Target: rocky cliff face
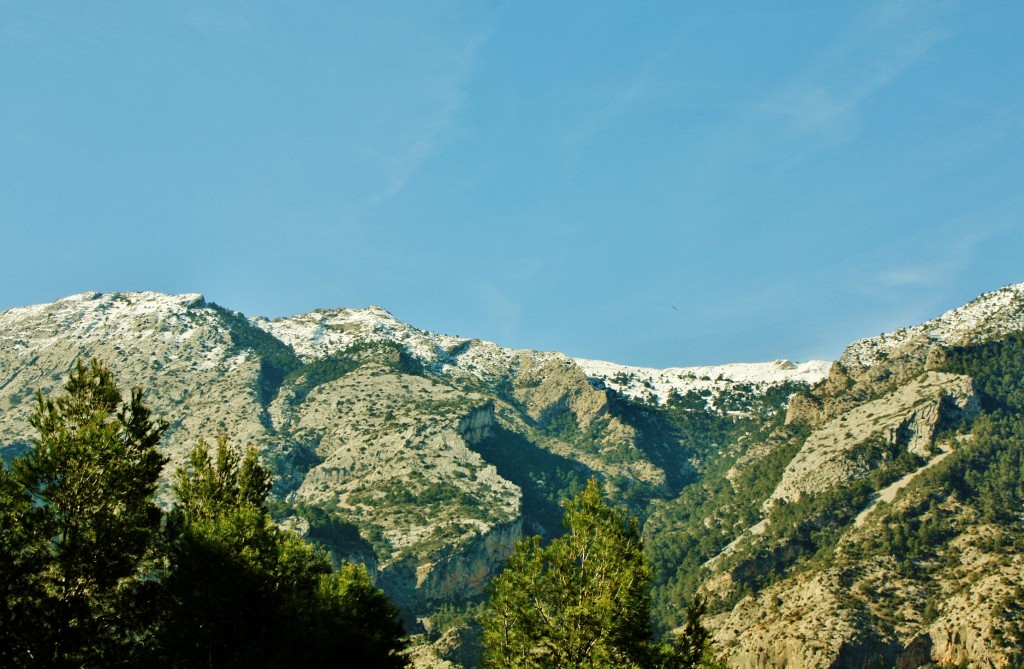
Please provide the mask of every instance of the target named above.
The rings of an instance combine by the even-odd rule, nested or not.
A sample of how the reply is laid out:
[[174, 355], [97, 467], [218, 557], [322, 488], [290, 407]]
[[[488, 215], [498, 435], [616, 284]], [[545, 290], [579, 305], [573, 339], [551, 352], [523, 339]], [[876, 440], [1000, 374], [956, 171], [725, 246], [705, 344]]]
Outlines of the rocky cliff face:
[[903, 328], [871, 338], [859, 340], [847, 347], [839, 361], [844, 368], [858, 372], [880, 366], [891, 359], [926, 362], [934, 344], [946, 348], [957, 345], [989, 341], [1024, 330], [1024, 284], [1015, 284], [985, 294], [963, 306], [949, 311], [932, 320], [920, 325]]
[[[945, 482], [966, 476], [976, 425], [989, 420], [983, 390], [969, 373], [951, 368], [960, 347], [998, 341], [1024, 330], [1024, 284], [989, 293], [928, 323], [854, 343], [833, 365], [772, 363], [686, 370], [645, 370], [425, 332], [402, 322], [378, 307], [321, 311], [276, 321], [252, 319], [208, 303], [200, 295], [88, 294], [0, 313], [0, 452], [6, 459], [31, 446], [33, 393], [56, 391], [77, 358], [97, 356], [112, 366], [123, 389], [141, 385], [156, 413], [172, 422], [164, 446], [175, 468], [198, 438], [227, 434], [235, 445], [255, 444], [273, 469], [284, 522], [322, 542], [341, 557], [364, 562], [401, 608], [412, 630], [432, 631], [416, 650], [419, 666], [471, 666], [480, 657], [471, 623], [436, 630], [430, 622], [440, 605], [476, 602], [524, 533], [557, 533], [560, 498], [590, 475], [604, 478], [614, 498], [651, 521], [644, 533], [661, 564], [697, 572], [716, 610], [710, 621], [725, 663], [736, 668], [963, 665], [1002, 668], [1024, 659], [1020, 508], [993, 513]], [[690, 593], [680, 577], [666, 585], [670, 612], [683, 608]], [[700, 527], [694, 541], [673, 543], [684, 525]], [[751, 407], [775, 391], [771, 406]], [[692, 430], [715, 430], [706, 440]], [[679, 501], [676, 517], [664, 512]]]
[[[347, 557], [365, 562], [412, 615], [427, 602], [444, 599], [456, 592], [463, 598], [479, 594], [487, 577], [502, 565], [521, 531], [520, 491], [466, 445], [466, 439], [481, 438], [495, 421], [490, 397], [452, 387], [439, 377], [403, 373], [398, 367], [399, 349], [361, 350], [327, 372], [302, 363], [289, 348], [234, 313], [207, 304], [200, 295], [138, 294], [83, 294], [48, 304], [0, 313], [0, 407], [0, 447], [12, 454], [30, 446], [33, 433], [28, 423], [35, 390], [56, 391], [77, 358], [100, 357], [113, 368], [122, 387], [141, 386], [156, 413], [172, 422], [163, 447], [172, 459], [168, 473], [183, 462], [185, 454], [199, 438], [227, 434], [235, 445], [255, 444], [277, 473], [276, 489], [293, 503], [313, 505], [359, 528], [367, 546], [348, 546]], [[337, 346], [372, 343], [357, 326], [340, 327], [352, 340], [315, 339], [302, 351], [310, 361], [318, 354], [338, 354]], [[299, 520], [290, 524], [309, 531], [309, 523]], [[316, 348], [316, 342], [335, 344], [335, 349]], [[385, 312], [370, 309], [371, 321]], [[356, 325], [368, 314], [356, 311]]]
[[[763, 520], [739, 536], [719, 558], [708, 563], [705, 591], [724, 603], [749, 586], [751, 564], [774, 572], [755, 593], [741, 598], [711, 619], [716, 640], [728, 665], [736, 668], [896, 666], [907, 669], [926, 666], [1008, 667], [1022, 661], [1021, 562], [1017, 524], [985, 525], [976, 502], [964, 499], [954, 483], [973, 437], [963, 433], [984, 410], [973, 378], [944, 371], [956, 347], [976, 347], [1020, 332], [1024, 326], [1024, 285], [989, 293], [928, 323], [852, 344], [814, 391], [797, 395], [789, 405], [787, 424], [808, 426], [808, 435], [763, 503]], [[882, 475], [902, 452], [909, 464], [887, 477]], [[914, 534], [929, 537], [915, 544]]]
[[715, 638], [729, 666], [762, 669], [789, 667], [804, 669], [819, 669], [823, 667], [847, 668], [872, 666], [885, 642], [875, 637], [868, 616], [859, 603], [850, 596], [850, 582], [844, 575], [834, 569], [804, 576], [784, 586], [770, 588], [756, 597], [743, 598], [729, 613], [718, 616], [711, 623], [715, 630]]
[[27, 421], [34, 407], [34, 393], [38, 390], [49, 393], [58, 388], [78, 358], [99, 357], [110, 364], [123, 388], [138, 386], [145, 388], [148, 403], [173, 423], [166, 440], [166, 449], [177, 462], [198, 437], [227, 432], [244, 442], [257, 442], [266, 435], [258, 393], [259, 359], [250, 351], [237, 347], [218, 310], [209, 307], [200, 295], [169, 296], [152, 293], [126, 295], [89, 293], [66, 298], [51, 304], [10, 310], [0, 314], [0, 407], [4, 407], [0, 430], [0, 445], [24, 443], [34, 435]]
[[[840, 560], [838, 564], [819, 571], [804, 571], [740, 601], [734, 608], [711, 619], [716, 641], [728, 666], [755, 669], [783, 667], [854, 667], [895, 666], [908, 669], [931, 666], [1012, 667], [1020, 658], [1020, 645], [1024, 638], [1021, 627], [1019, 590], [1024, 574], [1020, 556], [994, 553], [972, 546], [979, 536], [970, 529], [948, 549], [948, 565], [926, 565], [917, 573], [907, 573], [895, 557], [880, 557], [867, 560]], [[937, 613], [927, 613], [925, 603], [937, 588], [946, 596]], [[852, 534], [845, 539], [847, 550], [864, 537]]]
[[[322, 311], [275, 321], [251, 319], [206, 302], [201, 295], [168, 296], [154, 293], [88, 294], [0, 313], [0, 449], [9, 456], [31, 447], [33, 392], [57, 390], [77, 358], [99, 357], [110, 365], [123, 389], [141, 385], [156, 413], [172, 422], [163, 448], [171, 457], [169, 475], [199, 438], [226, 434], [235, 445], [255, 444], [276, 473], [275, 490], [299, 514], [282, 522], [317, 537], [323, 517], [300, 511], [312, 507], [357, 530], [359, 537], [329, 544], [342, 557], [363, 561], [413, 622], [440, 602], [460, 602], [480, 596], [488, 579], [501, 568], [526, 523], [537, 528], [533, 507], [523, 509], [523, 484], [556, 508], [560, 490], [543, 488], [548, 477], [571, 472], [597, 474], [627, 486], [637, 482], [664, 487], [665, 473], [636, 446], [637, 432], [609, 411], [608, 399], [571, 358], [561, 354], [510, 350], [491, 343], [433, 334], [413, 328], [379, 308]], [[497, 457], [519, 483], [506, 478], [482, 453]], [[499, 449], [526, 448], [518, 464]]]
[[879, 398], [855, 407], [821, 424], [814, 429], [796, 456], [787, 467], [778, 486], [766, 502], [768, 507], [780, 500], [788, 502], [798, 501], [802, 496], [815, 494], [865, 475], [874, 469], [870, 452], [861, 447], [873, 438], [926, 459], [936, 454], [935, 437], [940, 426], [971, 418], [980, 410], [979, 400], [969, 377], [932, 371], [926, 373]]
[[[830, 369], [825, 383], [818, 387], [816, 394], [821, 411], [803, 416], [816, 422], [837, 416], [862, 402], [892, 391], [926, 371], [940, 369], [949, 349], [967, 343], [978, 344], [998, 339], [1024, 330], [1024, 284], [1016, 284], [983, 295], [964, 306], [949, 311], [935, 319], [921, 325], [903, 328], [871, 338], [859, 340], [848, 346], [840, 358]], [[797, 411], [807, 408], [802, 401]]]

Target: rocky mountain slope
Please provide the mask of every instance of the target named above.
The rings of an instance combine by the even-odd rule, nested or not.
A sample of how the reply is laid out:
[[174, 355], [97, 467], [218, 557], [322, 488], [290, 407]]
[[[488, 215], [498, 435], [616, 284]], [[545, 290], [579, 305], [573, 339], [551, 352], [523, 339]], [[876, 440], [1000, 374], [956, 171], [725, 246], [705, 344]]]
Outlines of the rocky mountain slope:
[[[684, 458], [644, 452], [635, 429], [613, 414], [605, 391], [595, 388], [582, 368], [565, 354], [510, 350], [491, 343], [424, 332], [401, 322], [381, 308], [324, 310], [281, 320], [251, 319], [209, 303], [197, 294], [171, 296], [152, 293], [86, 294], [0, 313], [0, 446], [8, 456], [30, 446], [33, 392], [56, 390], [77, 358], [95, 356], [111, 365], [123, 386], [142, 386], [155, 411], [173, 423], [164, 445], [174, 467], [199, 438], [225, 433], [237, 444], [256, 444], [275, 468], [283, 517], [340, 554], [375, 566], [379, 580], [412, 617], [429, 611], [433, 601], [458, 601], [477, 596], [524, 532], [558, 532], [559, 497], [594, 473], [611, 480], [623, 496], [635, 487], [666, 496], [677, 486]], [[709, 381], [706, 386], [721, 389], [729, 382]], [[516, 461], [529, 454], [526, 466]]]
[[702, 590], [713, 604], [712, 628], [726, 663], [735, 667], [923, 666], [930, 663], [1001, 667], [1021, 661], [1022, 509], [1014, 414], [1024, 407], [1024, 351], [1024, 289], [1024, 284], [996, 291], [923, 325], [856, 342], [834, 363], [771, 363], [654, 370], [525, 350], [418, 330], [379, 308], [322, 310], [284, 319], [249, 318], [191, 295], [89, 293], [0, 313], [0, 454], [7, 458], [31, 446], [33, 392], [56, 390], [77, 358], [97, 356], [113, 367], [123, 388], [142, 386], [153, 409], [172, 423], [164, 446], [175, 467], [198, 438], [227, 434], [235, 445], [255, 444], [275, 472], [276, 516], [340, 557], [364, 562], [404, 612], [410, 628], [426, 635], [416, 653], [420, 666], [474, 666], [480, 650], [465, 622], [518, 539], [528, 532], [550, 537], [560, 532], [560, 501], [594, 475], [644, 523], [645, 545], [656, 569], [655, 618], [662, 631], [676, 626], [690, 597]]
[[[826, 381], [790, 404], [788, 423], [801, 428], [798, 446], [763, 502], [755, 524], [705, 567], [705, 591], [716, 601], [715, 638], [733, 667], [932, 666], [1010, 667], [1024, 661], [1022, 625], [1022, 509], [1018, 486], [1021, 443], [1013, 427], [1020, 414], [1021, 362], [1024, 358], [1024, 284], [993, 292], [927, 323], [852, 344], [832, 368]], [[999, 482], [1008, 476], [1016, 480], [1008, 486]]]

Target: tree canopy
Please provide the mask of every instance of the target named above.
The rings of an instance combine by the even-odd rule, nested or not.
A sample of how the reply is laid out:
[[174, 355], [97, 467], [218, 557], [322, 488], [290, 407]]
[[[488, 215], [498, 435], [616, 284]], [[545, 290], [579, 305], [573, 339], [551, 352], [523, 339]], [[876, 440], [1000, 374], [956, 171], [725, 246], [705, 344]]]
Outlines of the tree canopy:
[[174, 487], [178, 501], [169, 519], [170, 569], [166, 579], [167, 604], [160, 639], [170, 667], [231, 667], [346, 666], [403, 667], [404, 630], [397, 610], [371, 582], [363, 565], [344, 564], [335, 573], [328, 558], [294, 534], [273, 524], [266, 506], [271, 478], [251, 447], [242, 458], [221, 437], [213, 453], [203, 440], [191, 451], [188, 467], [177, 470]]
[[342, 666], [405, 667], [404, 632], [397, 610], [360, 565], [343, 564], [335, 571], [326, 555], [271, 521], [266, 505], [272, 481], [253, 448], [241, 456], [220, 436], [213, 450], [201, 439], [173, 480], [177, 501], [168, 514], [153, 503], [161, 471], [167, 460], [157, 450], [168, 424], [153, 419], [139, 388], [123, 399], [107, 366], [95, 361], [76, 364], [62, 393], [51, 399], [40, 393], [30, 423], [39, 433], [33, 448], [0, 470], [0, 667], [243, 667]]
[[700, 664], [708, 636], [700, 624], [701, 604], [691, 610], [691, 624], [673, 645], [653, 642], [650, 609], [651, 572], [644, 555], [638, 522], [605, 502], [602, 486], [592, 479], [583, 492], [565, 503], [565, 534], [543, 547], [538, 536], [525, 539], [517, 545], [504, 571], [492, 581], [488, 610], [483, 617], [486, 666], [496, 669], [603, 668], [693, 667]]
[[30, 423], [39, 433], [33, 449], [14, 461], [11, 470], [3, 473], [0, 514], [5, 531], [2, 536], [5, 573], [0, 580], [10, 581], [4, 606], [6, 621], [0, 641], [13, 665], [30, 660], [56, 666], [103, 665], [112, 657], [128, 658], [140, 621], [139, 608], [151, 586], [141, 577], [155, 566], [155, 550], [161, 515], [153, 500], [164, 458], [156, 449], [168, 425], [152, 419], [141, 389], [134, 389], [126, 401], [118, 391], [111, 371], [97, 361], [75, 364], [63, 393], [52, 400], [40, 393]]

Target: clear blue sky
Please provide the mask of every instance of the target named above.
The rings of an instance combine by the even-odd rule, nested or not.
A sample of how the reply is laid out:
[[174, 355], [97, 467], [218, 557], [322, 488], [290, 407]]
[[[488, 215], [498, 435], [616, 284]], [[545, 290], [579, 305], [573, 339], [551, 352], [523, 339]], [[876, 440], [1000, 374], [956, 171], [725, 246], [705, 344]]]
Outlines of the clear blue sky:
[[88, 290], [194, 292], [250, 315], [283, 316], [321, 308], [378, 304], [417, 327], [524, 347], [657, 367], [776, 359], [836, 358], [850, 340], [929, 319], [986, 291], [1024, 280], [1024, 8], [1021, 2], [430, 2], [39, 2], [0, 0], [0, 310]]

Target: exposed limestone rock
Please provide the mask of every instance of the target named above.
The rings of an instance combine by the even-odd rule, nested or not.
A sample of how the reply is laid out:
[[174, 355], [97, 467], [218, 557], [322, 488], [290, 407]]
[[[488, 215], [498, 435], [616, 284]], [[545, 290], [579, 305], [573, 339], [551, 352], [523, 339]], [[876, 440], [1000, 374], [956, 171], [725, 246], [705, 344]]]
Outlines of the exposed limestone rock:
[[970, 342], [981, 343], [1024, 330], [1024, 284], [1015, 284], [984, 294], [966, 305], [949, 311], [936, 318], [921, 325], [903, 328], [871, 338], [859, 340], [846, 348], [839, 362], [848, 370], [870, 368], [886, 360], [896, 358], [917, 358], [926, 363], [933, 343], [948, 347]]
[[409, 660], [411, 669], [462, 669], [462, 665], [457, 665], [441, 656], [442, 650], [430, 643], [424, 635], [416, 635], [411, 645], [405, 653]]
[[985, 294], [963, 307], [951, 310], [924, 324], [900, 329], [857, 341], [850, 345], [831, 369], [828, 381], [814, 391], [825, 407], [825, 416], [832, 419], [861, 403], [889, 393], [927, 371], [939, 371], [945, 361], [948, 348], [965, 344], [990, 341], [1024, 329], [1024, 284], [1015, 284]]
[[[916, 576], [895, 568], [894, 558], [879, 557], [818, 572], [801, 572], [739, 602], [730, 612], [712, 617], [709, 623], [727, 665], [736, 669], [760, 669], [895, 666], [910, 669], [937, 666], [968, 666], [973, 668], [1000, 669], [1017, 666], [1024, 658], [1024, 635], [1020, 621], [1024, 556], [977, 549], [978, 530], [969, 529], [948, 547], [962, 558], [959, 564], [933, 563]], [[936, 587], [950, 590], [937, 619], [929, 624], [922, 619], [923, 602]]]
[[981, 406], [969, 377], [939, 372], [929, 372], [883, 397], [856, 407], [838, 417], [828, 420], [813, 431], [797, 455], [787, 467], [780, 482], [766, 504], [767, 509], [778, 500], [797, 501], [803, 495], [817, 493], [851, 480], [869, 471], [870, 465], [852, 456], [856, 448], [874, 437], [880, 437], [888, 443], [901, 445], [911, 452], [927, 458], [932, 454], [934, 436], [943, 419], [975, 415]]
[[867, 666], [887, 644], [870, 633], [862, 607], [848, 595], [849, 585], [836, 570], [806, 576], [785, 584], [771, 587], [756, 597], [745, 597], [728, 613], [715, 616], [709, 621], [714, 641], [727, 665], [736, 669], [814, 669]]
[[[491, 574], [504, 563], [521, 534], [520, 492], [466, 445], [465, 436], [481, 435], [494, 423], [493, 406], [485, 397], [452, 389], [424, 377], [395, 374], [376, 364], [367, 364], [342, 377], [314, 388], [299, 406], [273, 407], [272, 414], [285, 418], [281, 427], [315, 445], [316, 463], [308, 470], [294, 494], [295, 499], [327, 508], [363, 529], [365, 537], [376, 542], [380, 562], [376, 579], [405, 610], [417, 610], [425, 601], [470, 597], [481, 593]], [[274, 404], [289, 403], [290, 397], [283, 393]]]
[[453, 627], [447, 631], [433, 644], [441, 657], [452, 662], [457, 666], [466, 667], [479, 667], [483, 652], [482, 641], [482, 631], [479, 624]]
[[96, 356], [110, 365], [123, 392], [138, 385], [146, 390], [146, 399], [157, 415], [168, 417], [172, 423], [165, 439], [165, 452], [173, 458], [169, 469], [181, 464], [187, 451], [203, 436], [212, 439], [220, 433], [229, 433], [236, 444], [259, 444], [267, 437], [257, 390], [261, 363], [247, 351], [237, 350], [220, 314], [196, 294], [171, 296], [154, 293], [110, 294], [89, 293], [69, 297], [50, 304], [9, 310], [0, 315], [0, 406], [4, 409], [0, 427], [0, 447], [26, 442], [35, 434], [27, 421], [34, 407], [34, 394], [38, 389], [49, 394], [59, 389], [76, 360]]
[[925, 362], [925, 371], [941, 371], [948, 362], [949, 357], [947, 348], [941, 344], [934, 343], [929, 348]]
[[604, 393], [593, 388], [580, 368], [573, 363], [571, 359], [562, 356], [539, 359], [533, 356], [521, 356], [513, 378], [515, 399], [527, 408], [527, 415], [538, 423], [570, 410], [578, 424], [588, 424], [607, 411], [607, 403]]
[[[646, 458], [636, 447], [637, 432], [609, 413], [607, 394], [593, 387], [582, 371], [569, 357], [547, 353], [547, 355], [519, 355], [512, 378], [514, 406], [501, 406], [497, 408], [499, 421], [514, 432], [533, 432], [541, 445], [559, 455], [581, 462], [591, 470], [611, 479], [622, 476], [631, 480], [642, 481], [657, 487], [664, 487], [666, 480], [665, 472]], [[546, 437], [541, 433], [555, 423], [568, 424], [581, 434], [599, 434], [597, 450], [581, 448], [569, 440]], [[627, 452], [630, 456], [607, 458], [604, 452]], [[519, 412], [518, 407], [525, 409], [526, 417]]]
[[931, 664], [933, 643], [929, 635], [924, 634], [914, 639], [902, 652], [896, 662], [896, 669], [916, 669]]
[[[952, 497], [939, 504], [939, 510], [949, 516], [954, 540], [933, 547], [936, 559], [917, 561], [912, 568], [901, 567], [898, 557], [881, 555], [859, 558], [856, 546], [872, 545], [886, 529], [886, 518], [877, 516], [844, 534], [833, 565], [823, 571], [801, 569], [754, 595], [743, 599], [729, 612], [715, 616], [709, 621], [728, 665], [735, 668], [832, 667], [895, 666], [907, 669], [938, 666], [1017, 667], [1024, 658], [1024, 633], [1021, 622], [1024, 611], [1024, 556], [1003, 547], [1009, 539], [1002, 528], [978, 524], [974, 513]], [[722, 593], [731, 589], [730, 575], [724, 572], [707, 583], [706, 591]], [[895, 499], [893, 506], [902, 509], [915, 506], [919, 490]], [[933, 620], [926, 618], [925, 602], [939, 605]]]
[[[9, 458], [31, 447], [33, 392], [58, 390], [76, 358], [98, 357], [110, 365], [123, 389], [140, 384], [156, 414], [172, 421], [163, 449], [172, 457], [168, 475], [199, 438], [227, 434], [234, 446], [256, 445], [275, 473], [275, 491], [291, 502], [306, 503], [358, 528], [364, 544], [347, 546], [347, 558], [363, 562], [411, 618], [427, 601], [474, 596], [503, 563], [522, 531], [521, 491], [469, 446], [491, 437], [499, 427], [605, 476], [663, 484], [666, 474], [636, 447], [636, 431], [609, 414], [606, 392], [596, 390], [573, 360], [562, 354], [507, 350], [495, 344], [424, 332], [402, 323], [381, 308], [324, 311], [275, 321], [253, 320], [206, 303], [200, 295], [167, 296], [154, 293], [90, 294], [0, 313], [0, 452]], [[292, 517], [286, 525], [311, 533], [309, 521]]]
[[825, 418], [824, 408], [821, 401], [812, 395], [804, 393], [800, 393], [793, 396], [790, 400], [787, 409], [785, 424], [809, 425], [813, 426], [819, 424]]
[[478, 624], [461, 625], [450, 628], [431, 644], [424, 636], [417, 636], [408, 654], [412, 662], [412, 669], [455, 669], [479, 667], [483, 650], [481, 640], [482, 631]]
[[507, 561], [516, 543], [522, 539], [522, 522], [520, 517], [511, 522], [494, 528], [472, 541], [459, 553], [453, 554], [446, 552], [437, 563], [422, 563], [417, 570], [417, 588], [424, 598], [436, 600], [441, 599], [451, 602], [457, 602], [483, 594], [490, 579]]
[[495, 418], [493, 404], [488, 406], [475, 409], [468, 415], [460, 421], [458, 429], [460, 433], [466, 441], [472, 444], [478, 443], [484, 439], [491, 436], [497, 423]]
[[[81, 294], [54, 303], [0, 313], [0, 452], [7, 458], [30, 446], [32, 393], [59, 389], [76, 357], [97, 356], [110, 363], [123, 389], [141, 384], [156, 413], [173, 421], [165, 447], [177, 465], [196, 439], [226, 433], [235, 445], [255, 444], [276, 473], [275, 490], [288, 502], [302, 502], [359, 528], [348, 557], [366, 563], [414, 628], [437, 600], [458, 601], [480, 594], [524, 530], [523, 492], [483, 456], [482, 444], [523, 445], [534, 455], [618, 482], [642, 481], [665, 492], [669, 462], [678, 485], [680, 460], [657, 455], [681, 448], [667, 430], [664, 444], [640, 443], [635, 421], [575, 361], [562, 354], [507, 350], [495, 344], [425, 332], [402, 323], [381, 308], [324, 311], [275, 321], [245, 319], [208, 304], [198, 295], [136, 294]], [[1024, 567], [1014, 542], [983, 526], [966, 500], [922, 497], [921, 487], [966, 451], [943, 442], [950, 457], [939, 466], [935, 433], [978, 412], [978, 398], [969, 378], [945, 373], [949, 347], [984, 341], [1024, 328], [1024, 285], [997, 291], [927, 324], [852, 344], [824, 382], [789, 401], [786, 423], [812, 427], [810, 437], [779, 479], [760, 477], [757, 497], [740, 521], [724, 512], [701, 519], [730, 548], [706, 563], [707, 591], [728, 602], [742, 586], [761, 588], [766, 570], [778, 570], [778, 580], [711, 620], [716, 639], [732, 667], [864, 667], [878, 660], [910, 669], [931, 663], [1003, 668], [1021, 664]], [[929, 459], [933, 472], [891, 485], [875, 511], [846, 527], [824, 529], [841, 534], [834, 551], [811, 561], [798, 542], [752, 512], [774, 485], [770, 502], [798, 500], [859, 478], [880, 466], [877, 458], [905, 450]], [[807, 432], [773, 426], [771, 435], [712, 448], [735, 458], [725, 476], [737, 498], [724, 503], [738, 507], [744, 483], [770, 453], [792, 453], [791, 435]], [[943, 542], [913, 561], [878, 553], [893, 534], [886, 522], [907, 509], [916, 509], [907, 526], [926, 517], [943, 519]], [[474, 664], [473, 634], [455, 627], [430, 643], [423, 636], [410, 654], [416, 666], [452, 668]], [[310, 519], [295, 516], [284, 523], [300, 532], [313, 532]], [[702, 473], [696, 460], [686, 478]], [[774, 458], [771, 473], [785, 464]]]
[[952, 594], [942, 605], [939, 618], [930, 625], [926, 633], [931, 645], [930, 660], [941, 665], [964, 665], [980, 669], [1003, 669], [1016, 666], [1024, 659], [1024, 634], [1020, 615], [1024, 608], [1021, 596], [1024, 579], [1024, 557], [1018, 553], [994, 552], [982, 549], [977, 545], [982, 538], [991, 541], [999, 532], [983, 526], [975, 528], [955, 541], [951, 548], [960, 554], [960, 564], [955, 570], [961, 578], [961, 591]]

